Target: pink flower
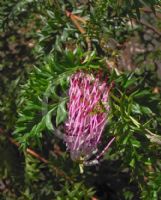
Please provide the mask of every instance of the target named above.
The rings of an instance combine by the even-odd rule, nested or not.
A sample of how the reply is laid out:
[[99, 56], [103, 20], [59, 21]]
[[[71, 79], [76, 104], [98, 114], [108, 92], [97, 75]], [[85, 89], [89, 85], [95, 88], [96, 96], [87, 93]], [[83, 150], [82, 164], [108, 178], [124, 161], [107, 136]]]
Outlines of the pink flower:
[[[68, 119], [65, 124], [66, 135], [65, 136], [65, 140], [67, 148], [70, 152], [71, 158], [74, 160], [79, 160], [82, 158], [90, 158], [93, 154], [93, 152], [97, 151], [97, 147], [100, 142], [101, 137], [105, 126], [107, 122], [107, 119], [110, 107], [108, 102], [109, 96], [110, 87], [106, 81], [101, 80], [102, 76], [100, 71], [95, 76], [91, 73], [80, 71], [72, 75], [70, 79], [69, 100], [67, 107], [68, 111]], [[102, 152], [106, 151], [109, 147], [109, 144], [108, 144]], [[110, 145], [113, 142], [114, 138], [110, 141]], [[96, 157], [98, 159], [103, 153]]]

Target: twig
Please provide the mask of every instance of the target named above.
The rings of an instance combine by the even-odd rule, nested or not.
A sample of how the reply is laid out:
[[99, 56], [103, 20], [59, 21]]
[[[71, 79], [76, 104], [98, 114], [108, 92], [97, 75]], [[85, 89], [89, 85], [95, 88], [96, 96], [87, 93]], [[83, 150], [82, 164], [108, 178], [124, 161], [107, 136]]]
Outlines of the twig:
[[157, 34], [161, 36], [161, 32], [156, 29], [156, 28], [151, 25], [147, 23], [142, 20], [140, 20], [140, 23], [145, 26], [152, 30]]
[[77, 16], [66, 10], [66, 16], [70, 18], [73, 23], [82, 34], [85, 35], [87, 45], [89, 52], [91, 49], [91, 41], [90, 39], [86, 34], [85, 28], [84, 30], [80, 25], [79, 22], [83, 22], [81, 23], [86, 24], [86, 20], [78, 16]]
[[[50, 165], [50, 162], [46, 159], [37, 153], [33, 150], [29, 148], [28, 149], [27, 147], [26, 152], [39, 160], [44, 163]], [[54, 170], [57, 175], [64, 177], [64, 178], [72, 183], [73, 181], [71, 177], [67, 176], [65, 172], [52, 164], [51, 166], [53, 170]], [[17, 142], [12, 138], [8, 136], [9, 137], [7, 137], [9, 141], [13, 144], [18, 147], [20, 146], [18, 142]], [[0, 127], [0, 134], [3, 134], [4, 136], [3, 132], [4, 132]]]
[[[143, 7], [145, 8], [140, 8], [139, 10], [144, 12], [147, 13], [153, 13], [153, 11], [149, 8]], [[161, 13], [160, 13], [156, 11], [155, 10], [155, 15], [156, 17], [161, 19]], [[161, 8], [159, 5], [157, 7]]]
[[81, 22], [85, 24], [86, 24], [86, 20], [85, 19], [74, 14], [66, 10], [66, 14], [68, 17], [72, 17], [76, 19], [76, 20]]

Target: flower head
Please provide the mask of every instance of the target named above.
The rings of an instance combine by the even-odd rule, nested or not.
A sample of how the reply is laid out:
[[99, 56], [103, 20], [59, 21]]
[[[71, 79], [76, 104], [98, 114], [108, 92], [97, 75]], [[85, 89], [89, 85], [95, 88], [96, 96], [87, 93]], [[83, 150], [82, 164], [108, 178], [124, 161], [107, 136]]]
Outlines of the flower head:
[[67, 148], [70, 152], [71, 158], [74, 160], [79, 160], [83, 157], [91, 157], [94, 151], [96, 151], [102, 135], [102, 133], [106, 124], [109, 109], [109, 105], [108, 100], [110, 87], [106, 81], [101, 80], [102, 78], [101, 71], [94, 75], [88, 72], [79, 71], [74, 74], [70, 77], [69, 102], [67, 106], [68, 112], [68, 118], [65, 124], [65, 128], [66, 132], [65, 136], [65, 140]]

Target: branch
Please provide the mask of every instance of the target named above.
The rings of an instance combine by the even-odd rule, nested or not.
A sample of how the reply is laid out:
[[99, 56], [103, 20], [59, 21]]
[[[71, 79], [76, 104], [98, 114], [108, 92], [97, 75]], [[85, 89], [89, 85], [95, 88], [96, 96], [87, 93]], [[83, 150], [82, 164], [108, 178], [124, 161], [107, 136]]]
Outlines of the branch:
[[86, 33], [85, 29], [82, 28], [79, 23], [80, 22], [84, 24], [86, 24], [86, 20], [78, 16], [77, 16], [66, 10], [66, 16], [69, 17], [78, 30], [84, 35], [86, 36], [85, 37], [86, 40], [88, 51], [92, 50], [91, 49], [91, 42], [90, 38], [86, 35], [84, 34], [86, 34]]
[[74, 14], [66, 10], [66, 13], [67, 17], [72, 17], [78, 21], [82, 22], [82, 23], [86, 24], [86, 20], [85, 19]]
[[160, 36], [161, 36], [161, 32], [159, 31], [154, 27], [148, 23], [144, 22], [146, 21], [140, 20], [139, 22], [143, 25], [152, 30], [157, 34]]
[[[50, 162], [46, 159], [37, 153], [33, 150], [29, 148], [28, 149], [27, 147], [26, 152], [39, 160], [44, 163], [50, 165]], [[71, 177], [67, 176], [65, 172], [52, 164], [51, 166], [53, 170], [54, 170], [57, 175], [64, 177], [64, 178], [72, 183], [73, 181], [73, 179]], [[18, 147], [20, 146], [18, 142], [17, 142], [12, 138], [8, 136], [9, 137], [7, 137], [9, 141], [13, 144]], [[4, 136], [4, 131], [0, 128], [0, 134], [3, 134]]]

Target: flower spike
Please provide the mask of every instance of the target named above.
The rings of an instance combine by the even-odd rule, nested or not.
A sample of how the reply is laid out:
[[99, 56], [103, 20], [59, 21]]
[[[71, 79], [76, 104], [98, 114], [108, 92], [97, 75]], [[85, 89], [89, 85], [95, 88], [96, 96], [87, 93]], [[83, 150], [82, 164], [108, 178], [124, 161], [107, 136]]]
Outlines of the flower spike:
[[[88, 72], [79, 71], [74, 74], [70, 77], [69, 100], [67, 107], [68, 111], [68, 118], [65, 124], [65, 140], [67, 148], [70, 152], [71, 158], [79, 161], [86, 157], [90, 158], [97, 149], [97, 147], [100, 142], [103, 131], [106, 124], [109, 111], [110, 108], [108, 100], [109, 100], [109, 92], [111, 87], [107, 83], [107, 82], [102, 80], [102, 72], [98, 72], [97, 74], [88, 73]], [[114, 137], [108, 144], [102, 152], [96, 158], [97, 161], [107, 150], [111, 144], [114, 140]]]

